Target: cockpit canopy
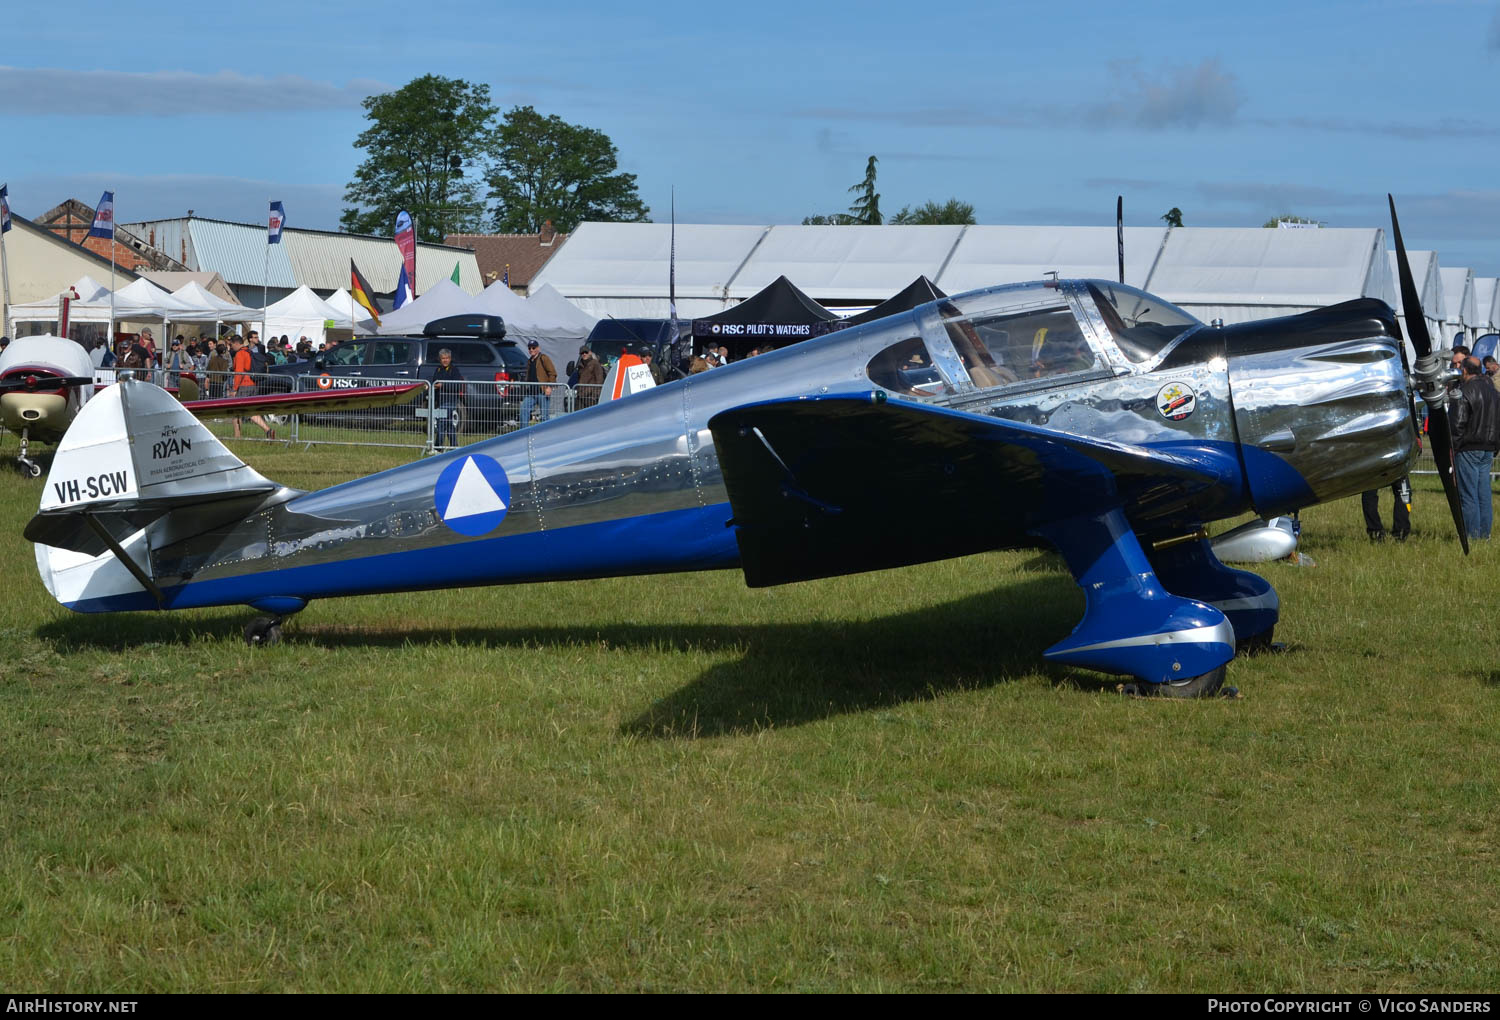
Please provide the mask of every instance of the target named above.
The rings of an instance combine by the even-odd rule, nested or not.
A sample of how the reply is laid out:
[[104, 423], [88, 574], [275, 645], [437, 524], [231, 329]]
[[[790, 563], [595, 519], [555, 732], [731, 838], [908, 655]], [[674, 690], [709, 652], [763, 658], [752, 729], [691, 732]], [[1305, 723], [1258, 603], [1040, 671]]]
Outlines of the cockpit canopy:
[[1119, 374], [1153, 361], [1176, 337], [1201, 323], [1187, 312], [1144, 291], [1107, 281], [1063, 281], [992, 288], [941, 300], [914, 310], [915, 332], [886, 346], [867, 362], [867, 375], [874, 384], [897, 393], [914, 396], [936, 396], [1014, 386], [1029, 388], [1059, 384], [1074, 376]]

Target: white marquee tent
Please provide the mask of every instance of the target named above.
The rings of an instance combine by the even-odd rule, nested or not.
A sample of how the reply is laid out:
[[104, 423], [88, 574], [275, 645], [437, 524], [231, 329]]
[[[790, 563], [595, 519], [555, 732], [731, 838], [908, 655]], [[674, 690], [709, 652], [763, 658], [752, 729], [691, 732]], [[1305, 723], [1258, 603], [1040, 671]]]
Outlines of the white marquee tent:
[[338, 288], [325, 301], [339, 313], [340, 321], [346, 319], [352, 322], [355, 335], [373, 335], [377, 329], [373, 319], [369, 318], [367, 310], [356, 303], [349, 292], [343, 288]]
[[475, 298], [449, 280], [445, 279], [439, 281], [414, 300], [393, 311], [382, 316], [377, 332], [382, 335], [420, 334], [427, 322], [452, 315], [472, 313]]
[[1476, 312], [1476, 320], [1473, 326], [1480, 333], [1495, 331], [1500, 325], [1496, 317], [1500, 310], [1495, 304], [1500, 297], [1500, 278], [1482, 277], [1474, 277], [1473, 284]]
[[1465, 267], [1441, 267], [1443, 298], [1443, 347], [1451, 347], [1459, 333], [1464, 333], [1467, 340], [1473, 339], [1467, 330], [1475, 323], [1477, 316], [1472, 269]]
[[[781, 273], [818, 301], [841, 304], [875, 304], [924, 274], [950, 295], [990, 285], [1041, 279], [1054, 270], [1062, 277], [1118, 278], [1116, 237], [1114, 227], [998, 226], [844, 227], [677, 225], [676, 268], [679, 314], [684, 320], [717, 311], [753, 294]], [[1288, 314], [1365, 295], [1394, 303], [1396, 296], [1379, 227], [1280, 231], [1261, 228], [1194, 228], [1130, 227], [1125, 230], [1126, 282], [1176, 301], [1200, 317], [1234, 322]], [[666, 317], [670, 242], [668, 224], [584, 223], [532, 280], [533, 291], [549, 285], [590, 315]]]
[[[110, 318], [109, 289], [88, 275], [83, 275], [70, 288], [79, 295], [70, 305], [70, 322], [108, 323]], [[61, 294], [31, 302], [10, 305], [10, 316], [13, 322], [28, 321], [57, 321]]]
[[[1414, 284], [1417, 290], [1429, 336], [1441, 347], [1443, 307], [1443, 291], [1439, 260], [1436, 251], [1408, 251], [1408, 257]], [[1395, 252], [1390, 250], [1387, 254], [1389, 270], [1395, 292], [1394, 300], [1390, 302], [1396, 312], [1405, 336], [1410, 337], [1405, 322], [1405, 311], [1400, 292], [1399, 274]], [[1415, 353], [1408, 343], [1408, 359], [1414, 363]]]
[[207, 323], [260, 321], [261, 310], [249, 308], [221, 298], [211, 292], [196, 281], [189, 281], [172, 293], [174, 298], [196, 310], [185, 313], [178, 313], [173, 321]]
[[1170, 231], [1143, 288], [1176, 303], [1204, 321], [1240, 322], [1293, 314], [1360, 297], [1373, 297], [1394, 305], [1395, 296], [1382, 228], [1339, 228], [1308, 230], [1282, 230], [1259, 228], [1178, 228]]
[[305, 335], [314, 345], [327, 341], [329, 332], [339, 333], [337, 339], [347, 339], [352, 333], [352, 323], [333, 306], [319, 297], [307, 285], [302, 285], [284, 298], [270, 305], [255, 318], [263, 322], [263, 340], [286, 335], [294, 345]]

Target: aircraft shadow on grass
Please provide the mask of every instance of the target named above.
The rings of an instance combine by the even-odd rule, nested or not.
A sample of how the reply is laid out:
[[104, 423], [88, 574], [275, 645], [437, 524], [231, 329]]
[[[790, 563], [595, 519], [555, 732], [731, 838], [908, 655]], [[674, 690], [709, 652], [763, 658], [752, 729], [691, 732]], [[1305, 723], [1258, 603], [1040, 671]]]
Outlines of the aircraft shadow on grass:
[[[994, 590], [911, 612], [860, 621], [816, 621], [764, 624], [586, 624], [549, 627], [467, 627], [406, 630], [289, 628], [284, 639], [289, 647], [392, 647], [458, 644], [473, 647], [517, 650], [604, 644], [611, 648], [672, 651], [738, 651], [739, 658], [713, 667], [620, 725], [622, 732], [656, 738], [709, 737], [798, 724], [940, 696], [946, 692], [987, 687], [1037, 673], [1041, 651], [1068, 632], [1081, 610], [1079, 591], [1065, 572], [1009, 583]], [[62, 652], [102, 649], [118, 651], [150, 644], [186, 644], [206, 638], [238, 641], [243, 615], [186, 616], [163, 614], [131, 617], [69, 616], [41, 625], [36, 634]], [[1085, 689], [1113, 688], [1119, 679], [1082, 671], [1055, 669], [1053, 681]]]

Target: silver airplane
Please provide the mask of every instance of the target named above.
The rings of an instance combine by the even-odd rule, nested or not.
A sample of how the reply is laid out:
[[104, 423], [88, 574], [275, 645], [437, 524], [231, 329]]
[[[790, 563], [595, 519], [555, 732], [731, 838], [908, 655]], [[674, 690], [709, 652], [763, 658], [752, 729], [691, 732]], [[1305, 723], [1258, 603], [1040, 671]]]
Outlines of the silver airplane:
[[[501, 437], [317, 492], [290, 490], [248, 468], [161, 389], [130, 380], [104, 391], [86, 406], [59, 447], [38, 512], [26, 528], [45, 585], [62, 604], [82, 613], [247, 604], [263, 614], [244, 630], [251, 644], [279, 641], [282, 621], [314, 599], [383, 592], [738, 567], [755, 587], [1049, 542], [1061, 552], [1087, 599], [1082, 622], [1043, 653], [1050, 662], [1126, 676], [1130, 691], [1197, 697], [1218, 691], [1235, 651], [1270, 642], [1280, 601], [1265, 578], [1222, 565], [1208, 545], [1204, 525], [1254, 511], [1267, 518], [1386, 484], [1408, 472], [1417, 445], [1416, 414], [1402, 341], [1391, 308], [1368, 298], [1282, 319], [1211, 327], [1160, 298], [1115, 282], [1067, 279], [981, 289], [695, 375]], [[1446, 435], [1440, 365], [1418, 363], [1417, 383]], [[1431, 343], [1422, 332], [1412, 343], [1430, 363]], [[1406, 308], [1419, 307], [1405, 271]]]

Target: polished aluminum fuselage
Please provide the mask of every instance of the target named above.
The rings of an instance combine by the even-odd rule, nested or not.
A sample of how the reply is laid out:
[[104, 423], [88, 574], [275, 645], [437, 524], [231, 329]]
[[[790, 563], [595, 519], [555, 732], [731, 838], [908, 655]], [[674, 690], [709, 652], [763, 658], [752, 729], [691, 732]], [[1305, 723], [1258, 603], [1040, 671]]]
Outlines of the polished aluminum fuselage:
[[[1126, 354], [1085, 284], [1067, 282], [991, 288], [788, 347], [416, 463], [311, 494], [292, 494], [242, 520], [187, 537], [183, 514], [148, 533], [152, 573], [163, 588], [178, 586], [170, 604], [190, 605], [620, 574], [731, 567], [739, 563], [725, 487], [708, 422], [720, 410], [762, 401], [883, 388], [869, 368], [881, 353], [920, 336], [934, 383], [923, 391], [888, 389], [893, 399], [917, 400], [1137, 446], [1231, 450], [1246, 442], [1271, 452], [1250, 458], [1227, 499], [1171, 526], [1189, 527], [1252, 509], [1272, 514], [1369, 488], [1403, 474], [1413, 453], [1411, 403], [1398, 343], [1379, 329], [1313, 346], [1280, 349], [1261, 341], [1252, 353], [1235, 350], [1234, 330], [1192, 325], [1148, 357]], [[954, 309], [966, 320], [1064, 306], [1088, 346], [1092, 365], [1051, 377], [1014, 378], [995, 386], [995, 373], [978, 372], [953, 325]], [[476, 539], [457, 534], [441, 520], [433, 495], [440, 475], [454, 460], [481, 453], [502, 465], [510, 487], [509, 510], [494, 531]], [[1190, 404], [1172, 405], [1166, 396], [1190, 392]], [[996, 534], [997, 547], [1020, 538]]]

